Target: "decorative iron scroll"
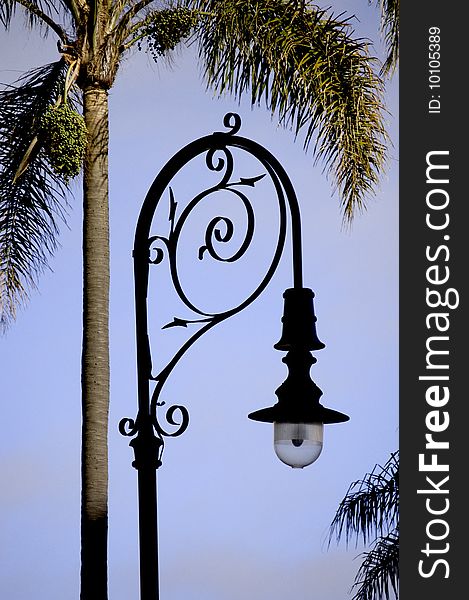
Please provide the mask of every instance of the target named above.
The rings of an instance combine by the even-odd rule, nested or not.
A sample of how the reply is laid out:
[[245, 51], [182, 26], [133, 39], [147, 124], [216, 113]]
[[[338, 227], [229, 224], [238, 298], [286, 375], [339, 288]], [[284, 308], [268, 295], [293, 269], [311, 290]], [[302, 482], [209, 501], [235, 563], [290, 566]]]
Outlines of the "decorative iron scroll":
[[[137, 224], [133, 251], [135, 286], [138, 393], [138, 414], [136, 419], [124, 418], [118, 426], [124, 436], [156, 436], [156, 466], [160, 466], [165, 437], [174, 437], [182, 434], [188, 426], [189, 416], [187, 409], [181, 405], [169, 406], [164, 415], [167, 424], [175, 429], [168, 432], [160, 423], [157, 410], [165, 404], [159, 400], [162, 388], [177, 363], [195, 341], [214, 326], [241, 311], [253, 302], [267, 286], [277, 269], [285, 245], [288, 211], [290, 215], [293, 250], [293, 275], [295, 287], [302, 287], [301, 230], [298, 202], [292, 185], [284, 169], [273, 155], [257, 143], [237, 135], [241, 125], [240, 116], [229, 112], [224, 118], [225, 132], [217, 132], [194, 141], [175, 154], [162, 169], [154, 181], [144, 201]], [[223, 257], [218, 249], [234, 238], [235, 226], [227, 216], [215, 216], [207, 225], [203, 242], [198, 249], [199, 261], [208, 255], [214, 260], [229, 263], [237, 262], [246, 252], [252, 242], [255, 225], [255, 213], [247, 192], [268, 175], [275, 188], [279, 211], [279, 230], [274, 254], [266, 273], [254, 291], [243, 301], [230, 309], [216, 313], [209, 313], [196, 306], [188, 297], [182, 287], [177, 267], [177, 251], [181, 233], [188, 218], [196, 207], [212, 194], [221, 190], [234, 194], [245, 209], [246, 227], [243, 239], [235, 251], [229, 257]], [[152, 375], [152, 363], [148, 332], [148, 316], [147, 297], [150, 268], [168, 259], [171, 280], [178, 297], [198, 317], [191, 320], [176, 317], [162, 328], [187, 327], [193, 324], [200, 325], [157, 375]], [[209, 171], [220, 174], [219, 180], [213, 185], [195, 195], [178, 215], [178, 204], [171, 183], [175, 176], [194, 159], [205, 154], [205, 165]], [[234, 159], [232, 149], [245, 151], [259, 161], [265, 171], [255, 176], [233, 179]], [[153, 219], [164, 193], [169, 199], [169, 233], [165, 236], [149, 234]], [[135, 467], [140, 468], [137, 453], [138, 442], [135, 438], [131, 443], [136, 453]], [[156, 382], [150, 398], [150, 381]]]

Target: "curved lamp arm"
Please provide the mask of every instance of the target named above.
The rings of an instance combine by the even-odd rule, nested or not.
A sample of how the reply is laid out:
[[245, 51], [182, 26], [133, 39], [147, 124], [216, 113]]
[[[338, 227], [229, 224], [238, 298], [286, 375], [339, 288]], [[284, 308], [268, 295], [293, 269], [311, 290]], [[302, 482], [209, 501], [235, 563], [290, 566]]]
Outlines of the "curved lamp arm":
[[[164, 403], [159, 400], [163, 386], [180, 359], [197, 340], [214, 326], [245, 309], [263, 292], [277, 270], [285, 245], [288, 218], [291, 226], [293, 273], [293, 288], [286, 290], [282, 336], [275, 348], [288, 353], [283, 360], [289, 368], [288, 378], [276, 391], [278, 401], [276, 405], [250, 413], [249, 419], [274, 423], [275, 450], [280, 459], [293, 467], [302, 467], [316, 460], [322, 447], [322, 424], [349, 420], [346, 415], [323, 407], [318, 401], [322, 393], [309, 376], [309, 367], [317, 361], [310, 352], [324, 347], [316, 333], [312, 290], [303, 287], [300, 213], [295, 191], [283, 167], [273, 155], [257, 143], [238, 135], [241, 124], [239, 115], [229, 112], [224, 119], [225, 132], [217, 132], [194, 141], [183, 148], [171, 158], [156, 177], [142, 205], [136, 229], [133, 253], [134, 265], [138, 391], [138, 411], [136, 419], [124, 418], [118, 426], [122, 434], [133, 438], [130, 443], [135, 452], [134, 468], [138, 469], [141, 600], [159, 600], [156, 498], [156, 471], [161, 464], [165, 437], [182, 435], [189, 423], [189, 413], [183, 405], [171, 405], [165, 412], [166, 422], [174, 431], [167, 431], [158, 420], [158, 410]], [[178, 273], [176, 255], [181, 234], [190, 215], [209, 196], [221, 190], [234, 195], [244, 208], [247, 224], [244, 237], [237, 250], [231, 256], [223, 257], [216, 249], [233, 238], [234, 225], [229, 217], [215, 216], [207, 226], [203, 245], [199, 246], [198, 257], [201, 261], [207, 254], [216, 261], [235, 262], [243, 256], [253, 240], [255, 218], [252, 204], [247, 193], [258, 185], [267, 176], [273, 185], [279, 210], [279, 231], [272, 260], [256, 289], [242, 302], [225, 311], [210, 313], [202, 310], [191, 301], [184, 291]], [[150, 270], [167, 258], [173, 287], [180, 299], [197, 317], [192, 320], [176, 318], [162, 329], [197, 324], [199, 328], [192, 334], [157, 375], [153, 375], [148, 329], [148, 311], [147, 302]], [[205, 166], [219, 181], [192, 198], [183, 209], [179, 207], [171, 183], [178, 173], [194, 159], [205, 155]], [[265, 172], [253, 177], [234, 178], [234, 149], [247, 153], [261, 164]], [[169, 232], [165, 235], [151, 235], [151, 227], [163, 195], [169, 199]], [[154, 387], [150, 395], [150, 382]]]

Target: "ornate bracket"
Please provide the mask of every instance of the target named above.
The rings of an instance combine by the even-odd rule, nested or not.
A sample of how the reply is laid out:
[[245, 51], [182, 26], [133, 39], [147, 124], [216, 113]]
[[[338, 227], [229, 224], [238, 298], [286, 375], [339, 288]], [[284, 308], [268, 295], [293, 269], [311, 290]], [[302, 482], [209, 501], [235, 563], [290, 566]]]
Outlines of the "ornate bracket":
[[[253, 302], [267, 286], [277, 269], [285, 244], [288, 213], [290, 218], [293, 250], [293, 276], [295, 288], [302, 288], [301, 230], [298, 203], [294, 189], [284, 169], [275, 157], [259, 144], [238, 135], [241, 124], [239, 115], [229, 112], [222, 121], [227, 131], [214, 133], [190, 143], [173, 156], [156, 177], [144, 201], [137, 224], [133, 251], [135, 288], [138, 395], [138, 413], [136, 419], [124, 418], [119, 425], [120, 432], [126, 436], [135, 437], [131, 443], [135, 451], [134, 466], [138, 469], [146, 465], [156, 468], [160, 466], [165, 437], [180, 436], [189, 425], [189, 413], [183, 405], [172, 405], [164, 411], [166, 426], [162, 426], [159, 419], [160, 410], [164, 404], [160, 399], [161, 390], [179, 360], [200, 337], [214, 326], [241, 311]], [[216, 313], [209, 313], [196, 306], [187, 296], [182, 286], [177, 265], [177, 250], [182, 231], [189, 217], [197, 207], [213, 194], [222, 190], [235, 196], [244, 209], [246, 226], [241, 242], [231, 255], [223, 257], [219, 249], [233, 238], [236, 226], [227, 216], [215, 216], [207, 226], [204, 238], [197, 252], [198, 259], [203, 260], [207, 256], [216, 261], [232, 263], [244, 256], [253, 239], [255, 223], [254, 209], [248, 194], [266, 177], [270, 178], [275, 190], [279, 213], [279, 230], [274, 254], [265, 274], [256, 288], [245, 300], [230, 309]], [[199, 324], [198, 328], [157, 375], [153, 375], [148, 330], [148, 317], [147, 300], [150, 268], [168, 260], [172, 283], [179, 298], [197, 317], [191, 320], [176, 317], [162, 328], [184, 327]], [[219, 174], [218, 182], [199, 192], [181, 210], [171, 182], [180, 170], [200, 155], [205, 155], [205, 165], [210, 172]], [[234, 162], [233, 148], [244, 151], [260, 163], [263, 171], [254, 176], [233, 178]], [[150, 231], [155, 214], [164, 197], [169, 204], [169, 233], [165, 235], [151, 235]], [[150, 396], [150, 384], [153, 380], [155, 386]], [[172, 432], [166, 429], [167, 425], [175, 428]]]

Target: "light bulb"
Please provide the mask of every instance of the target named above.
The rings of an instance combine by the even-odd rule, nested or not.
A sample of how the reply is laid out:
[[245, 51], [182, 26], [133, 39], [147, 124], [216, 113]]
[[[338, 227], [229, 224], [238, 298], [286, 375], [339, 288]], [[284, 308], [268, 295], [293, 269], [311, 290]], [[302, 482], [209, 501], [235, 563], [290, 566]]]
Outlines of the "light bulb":
[[318, 422], [314, 423], [290, 423], [274, 422], [274, 447], [276, 454], [281, 461], [293, 468], [302, 468], [311, 464], [318, 458], [322, 450], [323, 444], [323, 423]]

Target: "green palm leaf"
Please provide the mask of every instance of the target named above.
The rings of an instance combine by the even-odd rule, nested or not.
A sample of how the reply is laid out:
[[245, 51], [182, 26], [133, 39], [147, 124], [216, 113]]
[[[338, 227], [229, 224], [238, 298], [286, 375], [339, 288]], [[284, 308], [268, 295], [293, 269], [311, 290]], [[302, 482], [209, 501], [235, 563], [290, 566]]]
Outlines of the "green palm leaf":
[[191, 4], [197, 9], [209, 14], [201, 23], [198, 33], [200, 54], [205, 66], [205, 74], [210, 85], [220, 94], [229, 91], [238, 98], [246, 92], [250, 93], [252, 106], [264, 102], [273, 115], [277, 113], [281, 123], [298, 133], [303, 131], [305, 149], [315, 140], [313, 151], [315, 158], [323, 160], [326, 172], [332, 176], [342, 200], [345, 219], [351, 219], [356, 209], [364, 207], [364, 197], [375, 190], [385, 159], [385, 143], [387, 139], [382, 120], [382, 82], [373, 70], [374, 60], [369, 56], [367, 41], [353, 39], [350, 23], [333, 17], [313, 6], [301, 7], [301, 3], [282, 0], [253, 1], [247, 0], [197, 0]]
[[[47, 259], [57, 246], [57, 219], [63, 219], [65, 214], [65, 188], [60, 180], [51, 170], [39, 143], [34, 144], [42, 115], [63, 89], [66, 70], [66, 63], [61, 60], [29, 72], [12, 86], [6, 86], [0, 92], [0, 327], [5, 329], [15, 314], [15, 306], [22, 303], [27, 296], [28, 288], [35, 288], [37, 275], [47, 266]], [[28, 166], [18, 178], [19, 170], [29, 152]]]
[[60, 8], [66, 8], [67, 4], [67, 0], [25, 0], [21, 1], [15, 0], [3, 0], [0, 4], [0, 23], [8, 27], [18, 7], [25, 9], [25, 14], [31, 26], [41, 24], [41, 22], [38, 18], [38, 13], [44, 14], [50, 16], [58, 13]]
[[387, 50], [387, 57], [384, 63], [381, 71], [383, 75], [389, 75], [393, 73], [397, 66], [399, 55], [399, 0], [377, 0], [381, 10], [381, 31], [383, 35]]

